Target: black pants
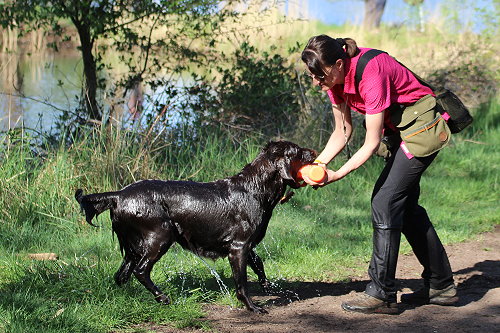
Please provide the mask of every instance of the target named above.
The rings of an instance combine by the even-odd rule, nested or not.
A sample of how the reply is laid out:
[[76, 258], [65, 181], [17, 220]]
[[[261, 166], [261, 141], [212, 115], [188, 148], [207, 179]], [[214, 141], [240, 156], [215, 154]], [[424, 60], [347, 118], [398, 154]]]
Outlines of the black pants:
[[373, 248], [372, 256], [368, 271], [371, 281], [367, 286], [365, 292], [370, 295], [383, 300], [396, 301], [396, 281], [395, 276], [401, 235], [402, 231], [424, 269], [422, 274], [425, 284], [436, 289], [442, 289], [453, 283], [453, 276], [447, 255], [443, 246], [434, 229], [425, 209], [418, 204], [420, 192], [419, 182], [423, 173], [436, 157], [437, 153], [424, 158], [416, 158], [408, 159], [399, 147], [397, 152], [389, 159], [374, 187], [372, 198]]

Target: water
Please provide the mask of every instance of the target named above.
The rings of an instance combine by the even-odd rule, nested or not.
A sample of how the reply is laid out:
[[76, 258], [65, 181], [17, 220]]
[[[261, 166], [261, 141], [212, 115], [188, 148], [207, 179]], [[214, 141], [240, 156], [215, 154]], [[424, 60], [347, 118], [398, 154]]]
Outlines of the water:
[[224, 294], [228, 295], [230, 294], [229, 291], [227, 287], [222, 280], [220, 276], [212, 265], [208, 264], [208, 262], [202, 257], [198, 257], [209, 269], [212, 275], [215, 277], [220, 289]]
[[[274, 280], [270, 280], [268, 275], [268, 279], [270, 283], [270, 288], [273, 294], [279, 295], [284, 299], [286, 303], [291, 303], [294, 301], [300, 300], [299, 294], [293, 291], [283, 288], [280, 284], [280, 282], [285, 282], [286, 280], [284, 277], [278, 266], [277, 270], [278, 272], [278, 278]], [[268, 248], [265, 243], [261, 243], [258, 247], [263, 248], [267, 256], [270, 258], [272, 257], [271, 252]], [[267, 236], [273, 241], [271, 242], [277, 243], [276, 239], [271, 235]]]
[[27, 56], [12, 54], [6, 54], [0, 55], [0, 71], [1, 75], [0, 86], [0, 132], [23, 125], [28, 128], [49, 130], [62, 110], [71, 110], [77, 106], [76, 96], [80, 94], [82, 83], [82, 65], [78, 54], [64, 56], [45, 53], [35, 56]]
[[[172, 256], [163, 270], [167, 282], [176, 286], [179, 291], [179, 297], [172, 300], [177, 303], [181, 303], [192, 294], [201, 290], [205, 297], [211, 298], [210, 294], [214, 292], [213, 288], [206, 285], [211, 281], [206, 279], [206, 267], [216, 281], [220, 294], [224, 298], [224, 303], [234, 308], [237, 307], [237, 302], [231, 294], [231, 290], [224, 282], [215, 265], [210, 263], [204, 258], [196, 255], [177, 246], [175, 246], [167, 252], [167, 256]], [[270, 292], [267, 302], [278, 304], [289, 304], [300, 299], [299, 294], [282, 286], [287, 282], [278, 268], [278, 277], [268, 278], [270, 283]], [[271, 258], [272, 254], [268, 247], [263, 243], [258, 246], [266, 257]], [[254, 298], [255, 294], [250, 290], [249, 297]], [[218, 260], [225, 261], [224, 265], [229, 265], [226, 258]], [[271, 242], [277, 242], [271, 235], [270, 237]], [[248, 273], [252, 272], [250, 267], [247, 267]], [[203, 265], [199, 265], [200, 261]], [[220, 296], [216, 297], [220, 300]]]
[[[40, 54], [30, 56], [13, 54], [0, 54], [0, 131], [23, 126], [41, 132], [50, 131], [63, 111], [73, 112], [78, 106], [84, 80], [83, 73], [83, 66], [80, 54], [75, 52], [66, 54], [45, 52]], [[105, 106], [114, 105], [113, 121], [122, 123], [143, 122], [147, 113], [156, 110], [155, 103], [169, 105], [166, 109], [170, 123], [179, 121], [179, 113], [176, 107], [184, 97], [179, 95], [174, 99], [170, 97], [164, 87], [159, 87], [153, 91], [145, 87], [137, 87], [123, 96], [123, 91], [118, 88], [113, 88], [117, 96], [111, 97], [105, 93], [99, 97]], [[191, 80], [186, 74], [172, 80], [176, 88], [181, 88], [191, 84]], [[108, 84], [112, 84], [112, 79], [119, 79], [123, 74], [116, 69], [99, 75], [107, 76]], [[158, 78], [170, 78], [164, 73], [159, 73]], [[142, 113], [134, 112], [141, 109]]]
[[[167, 256], [173, 256], [167, 265], [163, 269], [167, 283], [175, 284], [179, 289], [180, 296], [175, 302], [183, 302], [184, 298], [200, 290], [210, 298], [211, 288], [206, 286], [207, 282], [210, 283], [206, 278], [206, 267], [215, 279], [220, 293], [225, 299], [229, 300], [230, 306], [237, 307], [228, 287], [224, 282], [214, 266], [208, 263], [205, 259], [190, 252], [182, 249], [178, 246], [175, 246], [167, 252]], [[199, 264], [200, 262], [204, 264], [201, 267]]]

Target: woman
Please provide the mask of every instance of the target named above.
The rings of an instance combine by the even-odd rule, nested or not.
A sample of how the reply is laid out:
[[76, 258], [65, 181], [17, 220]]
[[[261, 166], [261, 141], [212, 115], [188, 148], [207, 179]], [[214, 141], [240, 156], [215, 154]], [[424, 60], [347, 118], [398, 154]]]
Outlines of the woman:
[[[397, 130], [391, 122], [391, 112], [396, 113], [394, 105], [413, 106], [424, 100], [435, 103], [434, 94], [431, 89], [421, 84], [411, 72], [386, 53], [380, 53], [367, 63], [362, 78], [357, 87], [354, 80], [358, 58], [370, 49], [358, 48], [354, 40], [347, 38], [334, 39], [325, 35], [312, 37], [302, 53], [302, 59], [313, 82], [328, 94], [332, 103], [335, 128], [328, 142], [316, 161], [327, 170], [328, 179], [319, 184], [305, 177], [309, 185], [325, 185], [341, 179], [364, 164], [379, 148], [384, 129]], [[402, 302], [415, 303], [452, 304], [457, 301], [456, 292], [451, 269], [446, 253], [423, 207], [418, 204], [420, 191], [419, 182], [422, 174], [439, 152], [429, 151], [426, 157], [414, 157], [402, 146], [394, 149], [375, 185], [372, 198], [373, 251], [368, 273], [371, 279], [363, 293], [342, 304], [343, 309], [350, 311], [367, 312], [397, 313], [396, 288], [395, 276], [401, 233], [405, 236], [423, 267], [424, 287], [415, 293], [402, 296]], [[326, 165], [344, 148], [352, 132], [350, 108], [365, 115], [366, 135], [363, 145], [341, 168], [336, 171], [326, 169]]]

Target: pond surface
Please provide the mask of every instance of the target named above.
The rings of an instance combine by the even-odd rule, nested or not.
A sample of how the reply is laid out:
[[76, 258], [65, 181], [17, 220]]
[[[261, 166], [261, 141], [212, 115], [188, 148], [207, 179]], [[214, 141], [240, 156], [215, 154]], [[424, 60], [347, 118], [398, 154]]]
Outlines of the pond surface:
[[82, 63], [78, 55], [68, 55], [48, 54], [29, 56], [10, 54], [0, 55], [0, 69], [1, 73], [0, 86], [0, 131], [5, 131], [11, 128], [22, 126], [37, 130], [49, 130], [62, 110], [72, 110], [78, 105], [76, 96], [80, 95], [82, 84]]
[[[0, 86], [0, 133], [12, 128], [23, 127], [40, 132], [48, 132], [54, 128], [55, 123], [62, 111], [74, 111], [78, 106], [83, 84], [83, 65], [79, 54], [62, 55], [57, 53], [31, 56], [10, 54], [0, 54], [0, 69], [1, 73]], [[169, 105], [169, 122], [177, 122], [179, 116], [174, 107], [185, 98], [180, 95], [173, 99], [169, 97], [166, 88], [160, 87], [154, 91], [139, 86], [123, 95], [123, 90], [115, 92], [118, 97], [104, 100], [104, 104], [113, 103], [114, 114], [112, 119], [121, 122], [134, 121], [145, 118], [146, 113], [158, 111], [152, 106], [156, 103]], [[193, 83], [188, 74], [173, 78], [165, 73], [159, 73], [160, 76], [168, 77], [178, 89]], [[104, 73], [108, 79], [124, 73]]]

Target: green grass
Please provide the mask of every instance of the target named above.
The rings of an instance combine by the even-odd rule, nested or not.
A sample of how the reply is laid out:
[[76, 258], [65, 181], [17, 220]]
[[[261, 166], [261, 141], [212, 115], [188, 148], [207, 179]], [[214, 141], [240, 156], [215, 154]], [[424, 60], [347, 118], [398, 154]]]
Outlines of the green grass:
[[[80, 187], [89, 192], [113, 190], [140, 178], [186, 179], [206, 181], [236, 173], [257, 155], [262, 143], [253, 138], [236, 145], [223, 137], [207, 136], [197, 144], [171, 144], [176, 140], [152, 141], [145, 136], [111, 129], [82, 137], [71, 146], [35, 154], [31, 139], [26, 133], [12, 133], [3, 140], [0, 165], [0, 332], [110, 332], [146, 322], [165, 323], [179, 327], [208, 327], [199, 319], [203, 317], [202, 304], [213, 302], [241, 307], [235, 296], [228, 260], [207, 261], [220, 276], [230, 293], [221, 288], [205, 263], [175, 245], [154, 268], [153, 280], [172, 297], [173, 304], [168, 306], [157, 305], [148, 291], [133, 278], [125, 287], [117, 287], [112, 278], [121, 261], [118, 243], [112, 234], [108, 213], [99, 217], [99, 229], [86, 224], [73, 197], [75, 189]], [[305, 188], [298, 190], [290, 202], [276, 208], [265, 239], [256, 249], [264, 260], [268, 276], [281, 287], [297, 281], [343, 281], [353, 275], [365, 274], [371, 251], [371, 225], [369, 203], [373, 183], [384, 164], [379, 158], [372, 158], [366, 165], [341, 181], [320, 189]], [[475, 123], [463, 133], [454, 136], [452, 145], [441, 152], [422, 180], [422, 203], [427, 209], [443, 242], [452, 243], [466, 240], [481, 232], [491, 230], [500, 220], [498, 207], [500, 154], [498, 150], [500, 114], [498, 100], [475, 111]], [[27, 253], [53, 252], [58, 254], [60, 260], [47, 262], [28, 260]], [[342, 157], [332, 163], [333, 168], [340, 166], [346, 158]], [[410, 251], [409, 246], [403, 241], [402, 252]]]

